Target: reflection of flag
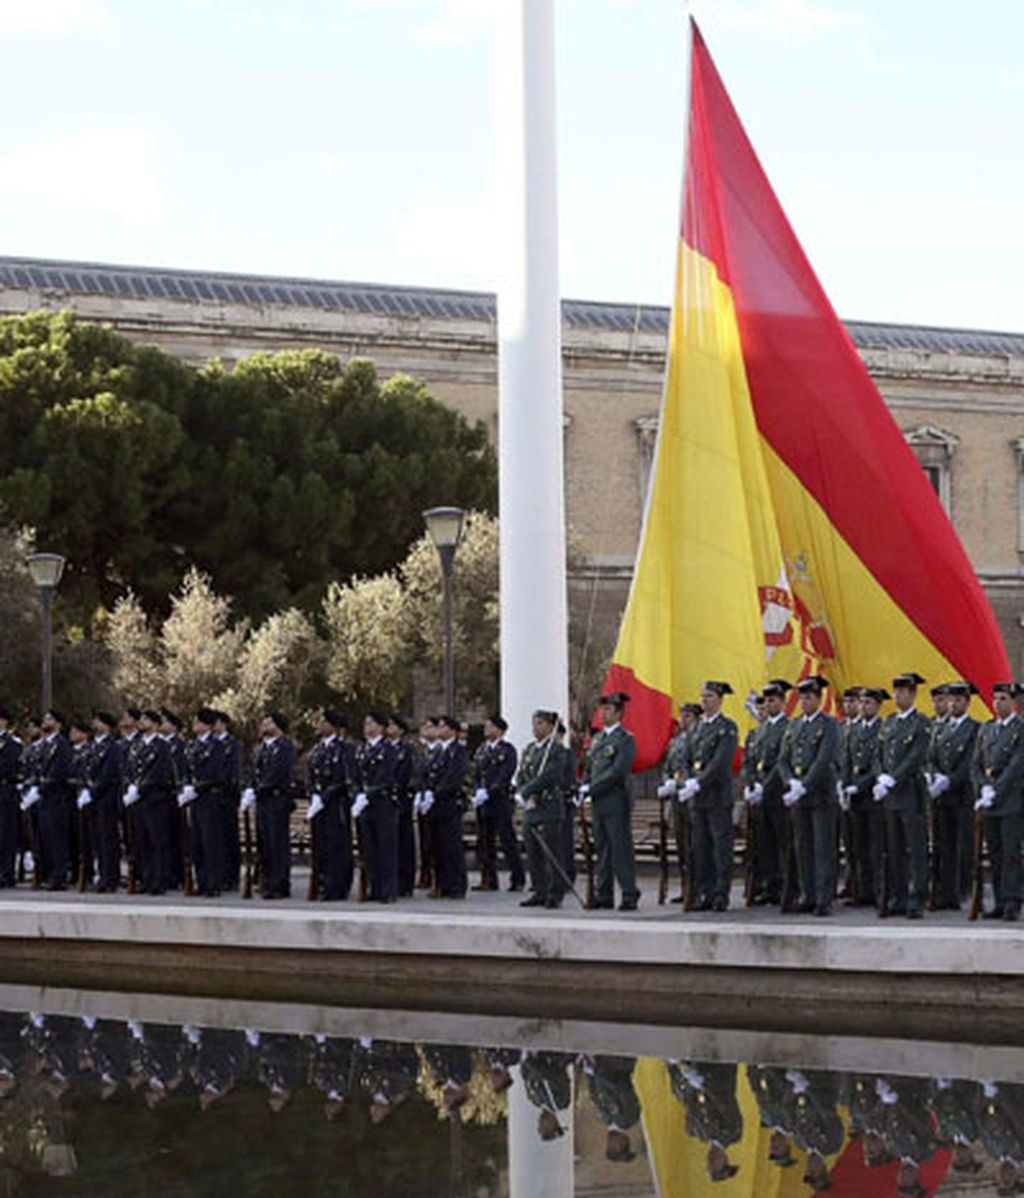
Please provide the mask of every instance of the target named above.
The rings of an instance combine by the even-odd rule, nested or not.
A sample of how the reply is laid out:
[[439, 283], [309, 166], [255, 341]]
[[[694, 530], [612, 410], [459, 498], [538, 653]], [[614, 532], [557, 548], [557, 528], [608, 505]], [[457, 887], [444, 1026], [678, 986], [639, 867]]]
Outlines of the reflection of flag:
[[894, 673], [913, 668], [935, 682], [965, 676], [986, 692], [1009, 669], [998, 627], [958, 538], [804, 256], [729, 100], [699, 32], [694, 25], [685, 195], [665, 391], [651, 487], [631, 593], [608, 677], [608, 688], [632, 694], [627, 722], [638, 737], [637, 769], [651, 766], [663, 750], [676, 703], [695, 699], [701, 678], [723, 678], [734, 685], [733, 715], [767, 676], [795, 677], [822, 670], [835, 686], [887, 684]]

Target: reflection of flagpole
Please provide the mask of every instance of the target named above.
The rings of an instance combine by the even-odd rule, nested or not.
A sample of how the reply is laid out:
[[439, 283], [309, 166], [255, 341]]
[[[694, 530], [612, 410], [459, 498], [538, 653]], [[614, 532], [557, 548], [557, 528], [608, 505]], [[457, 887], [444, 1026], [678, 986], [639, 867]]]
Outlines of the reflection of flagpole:
[[504, 259], [498, 297], [499, 374], [499, 440], [500, 596], [502, 709], [510, 724], [510, 739], [521, 742], [530, 736], [530, 711], [539, 706], [566, 713], [568, 670], [560, 301], [559, 297], [553, 0], [501, 0], [497, 47], [498, 197], [503, 213], [495, 235]]
[[450, 1159], [451, 1171], [450, 1190], [451, 1198], [464, 1198], [465, 1192], [465, 1182], [463, 1168], [462, 1121], [461, 1112], [457, 1109], [449, 1111], [448, 1115], [450, 1130]]

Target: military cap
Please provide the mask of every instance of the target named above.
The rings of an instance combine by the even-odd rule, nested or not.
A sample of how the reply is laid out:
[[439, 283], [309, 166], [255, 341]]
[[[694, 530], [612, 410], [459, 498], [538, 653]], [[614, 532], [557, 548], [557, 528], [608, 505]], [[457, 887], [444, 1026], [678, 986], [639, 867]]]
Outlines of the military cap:
[[930, 694], [932, 698], [942, 697], [947, 696], [950, 692], [948, 684], [940, 684], [930, 689]]
[[136, 721], [143, 717], [143, 710], [136, 706], [130, 706], [125, 709], [125, 714]]
[[217, 722], [217, 712], [212, 708], [208, 706], [203, 706], [196, 711], [195, 718], [198, 722], [208, 727], [212, 727]]
[[824, 676], [818, 675], [812, 675], [800, 680], [797, 684], [796, 688], [798, 692], [802, 694], [807, 693], [821, 694], [829, 685], [828, 681]]
[[500, 714], [491, 714], [488, 718], [493, 725], [503, 732], [508, 731], [508, 722]]
[[366, 712], [366, 717], [372, 720], [381, 727], [386, 727], [389, 716], [377, 708]]
[[164, 720], [172, 725], [176, 730], [181, 730], [183, 723], [182, 718], [168, 708], [162, 708], [161, 713]]
[[533, 714], [533, 718], [540, 719], [553, 725], [557, 724], [558, 720], [558, 714], [554, 711], [542, 709], [536, 709]]
[[783, 697], [792, 689], [792, 685], [784, 679], [775, 678], [768, 681], [763, 689], [763, 697], [773, 696]]
[[1008, 682], [997, 682], [992, 686], [993, 694], [1002, 693], [1014, 697], [1018, 694], [1018, 684], [1014, 682], [1010, 681]]
[[608, 705], [622, 709], [630, 700], [630, 696], [624, 692], [619, 691], [605, 694], [601, 696], [599, 701], [601, 705]]
[[846, 699], [849, 698], [856, 698], [860, 697], [864, 689], [863, 687], [855, 686], [851, 686], [844, 689], [842, 698]]
[[271, 711], [266, 713], [266, 718], [268, 718], [275, 724], [282, 734], [287, 734], [290, 728], [290, 722], [286, 715], [278, 711]]
[[703, 710], [700, 704], [696, 703], [686, 703], [681, 706], [681, 709], [684, 713], [696, 716], [700, 716], [703, 714]]
[[702, 688], [712, 692], [721, 697], [733, 694], [733, 690], [731, 686], [728, 682], [707, 680], [702, 684]]
[[3, 705], [0, 705], [0, 718], [8, 722], [12, 722], [15, 717], [13, 711], [9, 708]]
[[880, 703], [889, 700], [891, 696], [888, 691], [880, 687], [864, 687], [861, 692], [862, 697], [870, 698], [875, 700]]
[[93, 718], [107, 728], [111, 730], [115, 728], [117, 723], [116, 717], [111, 713], [106, 711], [98, 710], [93, 712]]
[[156, 724], [162, 723], [163, 715], [160, 710], [154, 708], [152, 709], [143, 709], [140, 713], [140, 718], [145, 718]]
[[460, 731], [460, 723], [455, 717], [448, 715], [437, 716], [436, 724], [444, 726], [457, 733]]
[[223, 723], [226, 727], [230, 725], [232, 721], [229, 715], [222, 710], [215, 710], [216, 723]]
[[70, 722], [70, 727], [87, 734], [91, 733], [92, 729], [90, 721], [84, 717], [73, 717]]
[[971, 696], [979, 693], [978, 689], [972, 683], [962, 680], [958, 680], [946, 684], [946, 693], [952, 696]]
[[893, 678], [892, 683], [893, 688], [902, 687], [914, 689], [926, 682], [926, 679], [916, 672], [910, 671], [899, 675]]
[[393, 723], [406, 733], [409, 731], [409, 724], [405, 717], [398, 713], [391, 713], [389, 717], [389, 722]]

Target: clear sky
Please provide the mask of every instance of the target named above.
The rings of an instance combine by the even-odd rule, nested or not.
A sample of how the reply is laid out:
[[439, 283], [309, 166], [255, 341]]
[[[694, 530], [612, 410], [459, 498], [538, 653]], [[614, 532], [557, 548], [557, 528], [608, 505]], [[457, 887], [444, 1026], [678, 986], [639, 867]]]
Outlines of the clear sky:
[[[1, 0], [0, 253], [492, 290], [496, 260], [493, 215], [493, 38], [491, 0]], [[694, 0], [694, 12], [775, 188], [840, 314], [850, 318], [1024, 330], [1024, 0]], [[684, 120], [685, 21], [683, 0], [558, 0], [561, 265], [566, 297], [665, 303], [670, 296]]]

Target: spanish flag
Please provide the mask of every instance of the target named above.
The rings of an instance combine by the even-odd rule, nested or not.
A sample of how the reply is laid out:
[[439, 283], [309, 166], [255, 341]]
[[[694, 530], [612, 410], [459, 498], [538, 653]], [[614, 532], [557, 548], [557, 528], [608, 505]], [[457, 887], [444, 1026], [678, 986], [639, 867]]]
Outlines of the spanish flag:
[[702, 678], [729, 680], [734, 689], [731, 715], [771, 676], [797, 678], [821, 671], [836, 690], [848, 685], [888, 685], [893, 675], [912, 668], [931, 680], [969, 679], [986, 695], [1010, 671], [998, 626], [963, 548], [934, 490], [899, 430], [805, 256], [754, 152], [695, 23], [692, 36], [689, 124], [684, 195], [666, 378], [652, 479], [632, 586], [606, 686], [632, 695], [626, 721], [638, 739], [637, 770], [651, 767], [663, 753], [677, 703], [695, 700]]

